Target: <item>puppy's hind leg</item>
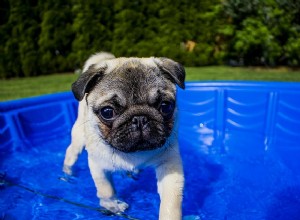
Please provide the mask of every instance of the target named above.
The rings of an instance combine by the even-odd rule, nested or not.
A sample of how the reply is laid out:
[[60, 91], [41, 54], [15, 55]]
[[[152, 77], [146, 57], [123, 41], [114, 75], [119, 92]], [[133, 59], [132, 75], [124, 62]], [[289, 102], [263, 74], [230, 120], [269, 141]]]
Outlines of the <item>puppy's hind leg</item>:
[[81, 122], [80, 124], [80, 120], [77, 119], [77, 120], [73, 126], [71, 136], [71, 143], [68, 147], [66, 151], [63, 167], [63, 172], [67, 174], [68, 175], [72, 175], [72, 166], [74, 165], [78, 158], [79, 154], [81, 154], [85, 144], [85, 140], [83, 126]]

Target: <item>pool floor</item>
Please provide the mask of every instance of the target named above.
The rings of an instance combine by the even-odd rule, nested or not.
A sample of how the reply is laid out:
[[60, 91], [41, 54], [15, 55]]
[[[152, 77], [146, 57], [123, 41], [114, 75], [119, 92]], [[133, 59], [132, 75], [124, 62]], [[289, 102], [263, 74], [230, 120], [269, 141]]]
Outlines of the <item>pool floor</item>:
[[[250, 135], [246, 133], [240, 133], [228, 135], [223, 143], [215, 143], [213, 137], [209, 136], [190, 135], [180, 132], [180, 147], [183, 160], [186, 181], [185, 185], [183, 205], [183, 220], [211, 219], [222, 220], [264, 219], [268, 220], [291, 219], [300, 219], [300, 180], [298, 168], [298, 164], [278, 154], [279, 150], [273, 151], [262, 146]], [[18, 147], [12, 151], [1, 151], [0, 156], [0, 220], [21, 219], [69, 219], [143, 219], [150, 220], [158, 219], [159, 198], [156, 192], [156, 181], [154, 171], [150, 169], [143, 170], [137, 178], [131, 178], [125, 173], [117, 173], [113, 176], [118, 196], [130, 205], [124, 216], [108, 216], [97, 210], [99, 201], [96, 195], [96, 190], [88, 169], [86, 151], [81, 155], [75, 167], [75, 176], [68, 181], [61, 180], [63, 174], [61, 170], [64, 157], [65, 150], [69, 143], [69, 137], [58, 137], [37, 146], [27, 147]]]

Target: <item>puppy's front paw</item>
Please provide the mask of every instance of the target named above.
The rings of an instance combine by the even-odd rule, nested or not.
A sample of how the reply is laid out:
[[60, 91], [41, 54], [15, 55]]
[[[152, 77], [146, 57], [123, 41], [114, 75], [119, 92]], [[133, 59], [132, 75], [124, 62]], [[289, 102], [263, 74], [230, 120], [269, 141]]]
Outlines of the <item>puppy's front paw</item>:
[[129, 206], [128, 204], [124, 202], [117, 199], [100, 199], [100, 206], [101, 206], [114, 213], [124, 212]]
[[72, 176], [73, 172], [72, 170], [72, 166], [69, 166], [64, 164], [63, 168], [63, 172], [67, 175]]

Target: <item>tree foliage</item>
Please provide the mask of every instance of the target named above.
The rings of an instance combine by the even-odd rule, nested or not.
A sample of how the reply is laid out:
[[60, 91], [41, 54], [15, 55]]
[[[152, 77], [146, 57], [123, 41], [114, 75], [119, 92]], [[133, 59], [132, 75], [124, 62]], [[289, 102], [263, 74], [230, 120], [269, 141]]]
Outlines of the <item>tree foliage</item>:
[[188, 66], [213, 65], [220, 64], [247, 65], [262, 65], [275, 66], [279, 65], [300, 66], [300, 1], [292, 0], [219, 0], [203, 1], [181, 0], [158, 0], [154, 1], [138, 0], [98, 0], [1, 0], [0, 5], [0, 78], [31, 76], [56, 72], [72, 71], [81, 67], [84, 61], [89, 55], [98, 51], [108, 51], [113, 53], [117, 56], [163, 56], [172, 58]]
[[234, 26], [235, 33], [228, 43], [230, 46], [228, 52], [229, 57], [236, 59], [243, 59], [243, 63], [247, 65], [268, 65], [272, 66], [281, 65], [287, 65], [296, 66], [300, 65], [300, 60], [295, 53], [300, 50], [300, 45], [298, 40], [300, 36], [300, 2], [293, 0], [227, 0], [224, 4], [224, 13], [232, 19], [232, 23]]

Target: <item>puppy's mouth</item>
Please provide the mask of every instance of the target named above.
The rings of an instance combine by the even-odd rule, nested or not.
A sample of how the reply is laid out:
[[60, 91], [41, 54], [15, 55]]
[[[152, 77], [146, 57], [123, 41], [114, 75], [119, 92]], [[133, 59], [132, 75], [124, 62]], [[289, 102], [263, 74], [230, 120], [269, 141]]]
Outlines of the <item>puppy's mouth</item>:
[[164, 145], [166, 141], [165, 139], [160, 141], [161, 142], [154, 143], [150, 141], [141, 139], [141, 140], [135, 142], [130, 144], [116, 143], [112, 143], [111, 146], [116, 149], [125, 153], [130, 153], [142, 151], [147, 151], [154, 150], [160, 148]]
[[130, 153], [140, 151], [147, 151], [156, 149], [160, 148], [165, 144], [168, 134], [165, 130], [163, 125], [154, 121], [149, 121], [147, 117], [143, 116], [134, 116], [130, 123], [123, 124], [123, 125], [111, 131], [111, 134], [107, 140], [110, 145], [114, 148], [118, 150], [126, 153]]

